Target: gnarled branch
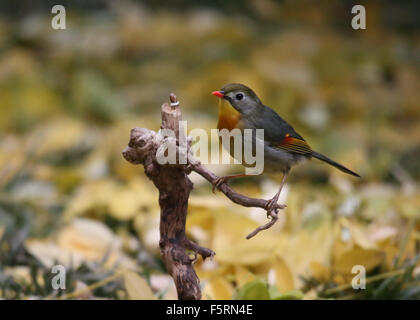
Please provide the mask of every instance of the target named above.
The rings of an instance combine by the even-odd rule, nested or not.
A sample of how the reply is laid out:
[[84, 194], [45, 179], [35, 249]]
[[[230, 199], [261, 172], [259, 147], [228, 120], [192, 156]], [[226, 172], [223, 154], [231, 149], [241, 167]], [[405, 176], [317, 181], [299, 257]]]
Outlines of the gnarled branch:
[[[204, 260], [215, 255], [212, 250], [200, 246], [190, 240], [186, 237], [185, 230], [188, 203], [188, 199], [193, 186], [188, 176], [189, 172], [194, 171], [212, 183], [219, 177], [204, 167], [194, 157], [190, 151], [191, 140], [185, 138], [181, 122], [182, 118], [178, 100], [175, 95], [171, 93], [170, 98], [171, 104], [163, 103], [162, 108], [162, 120], [161, 129], [168, 129], [175, 133], [176, 145], [177, 155], [185, 155], [186, 163], [179, 162], [175, 164], [158, 164], [157, 155], [161, 150], [163, 143], [167, 143], [169, 138], [161, 133], [143, 128], [135, 128], [131, 130], [129, 145], [122, 153], [125, 159], [134, 164], [142, 164], [148, 177], [154, 184], [159, 191], [159, 204], [161, 209], [160, 224], [160, 240], [159, 245], [164, 262], [168, 272], [174, 280], [176, 286], [179, 299], [201, 299], [199, 280], [192, 265], [199, 253]], [[246, 207], [256, 207], [266, 209], [269, 200], [250, 198], [235, 192], [226, 183], [222, 183], [217, 187], [233, 202]], [[248, 240], [262, 230], [270, 228], [278, 220], [277, 211], [285, 207], [278, 204], [275, 209], [266, 213], [272, 218], [268, 223], [258, 228], [248, 235]], [[195, 258], [191, 259], [185, 251], [190, 250], [195, 253]]]

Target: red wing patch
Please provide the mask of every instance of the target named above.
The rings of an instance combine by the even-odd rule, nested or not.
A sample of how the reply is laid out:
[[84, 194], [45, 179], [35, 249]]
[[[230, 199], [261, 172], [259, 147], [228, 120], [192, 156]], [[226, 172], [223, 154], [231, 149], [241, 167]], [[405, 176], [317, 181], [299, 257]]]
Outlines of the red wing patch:
[[312, 149], [311, 148], [306, 142], [306, 141], [296, 138], [292, 137], [288, 134], [287, 133], [284, 139], [281, 143], [275, 144], [275, 147], [277, 147], [288, 151], [297, 153], [301, 154], [305, 154], [312, 153]]

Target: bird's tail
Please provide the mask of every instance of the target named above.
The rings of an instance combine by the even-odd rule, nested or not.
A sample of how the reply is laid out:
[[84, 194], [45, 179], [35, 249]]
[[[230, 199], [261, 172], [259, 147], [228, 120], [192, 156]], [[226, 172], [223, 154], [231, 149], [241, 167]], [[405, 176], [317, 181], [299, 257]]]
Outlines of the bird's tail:
[[311, 155], [316, 158], [329, 164], [346, 173], [360, 178], [360, 175], [350, 170], [342, 165], [323, 155], [319, 153], [313, 151]]

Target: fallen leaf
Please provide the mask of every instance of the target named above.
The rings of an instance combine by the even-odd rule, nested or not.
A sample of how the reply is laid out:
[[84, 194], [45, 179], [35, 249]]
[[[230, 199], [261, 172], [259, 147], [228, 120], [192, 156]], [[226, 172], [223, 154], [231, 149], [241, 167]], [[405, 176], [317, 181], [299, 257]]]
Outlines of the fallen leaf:
[[151, 289], [145, 280], [136, 273], [131, 271], [124, 271], [124, 284], [127, 291], [128, 297], [131, 300], [157, 300], [153, 293]]
[[243, 286], [247, 283], [251, 281], [255, 280], [255, 275], [253, 274], [247, 269], [239, 265], [235, 265], [234, 267], [235, 275], [235, 279], [238, 287], [242, 287]]
[[293, 274], [290, 269], [286, 262], [280, 257], [276, 257], [272, 264], [272, 269], [270, 269], [268, 278], [271, 285], [275, 285], [279, 291], [279, 292], [284, 293], [289, 291], [295, 289], [294, 280]]
[[238, 290], [234, 297], [235, 300], [270, 300], [270, 294], [269, 296], [268, 286], [266, 282], [260, 279], [258, 279], [244, 285], [243, 287]]
[[311, 273], [313, 277], [321, 282], [327, 282], [330, 280], [331, 276], [331, 269], [323, 265], [316, 261], [312, 261], [314, 262], [311, 262], [310, 267]]
[[233, 288], [231, 284], [224, 278], [220, 276], [217, 276], [212, 279], [204, 286], [203, 291], [203, 298], [206, 298], [218, 300], [228, 300], [232, 299]]
[[246, 235], [255, 229], [258, 225], [248, 217], [226, 210], [219, 210], [214, 213], [215, 220], [212, 247], [217, 254], [217, 260], [222, 263], [228, 263], [234, 265], [240, 265], [247, 266], [256, 265], [270, 261], [277, 245], [277, 239], [270, 230], [262, 232], [255, 237], [249, 240], [245, 239]]
[[351, 275], [353, 266], [357, 265], [361, 265], [365, 268], [367, 272], [371, 270], [383, 262], [385, 257], [385, 253], [381, 250], [369, 249], [365, 249], [361, 247], [356, 245], [354, 248], [342, 254], [334, 260], [333, 265], [333, 271], [345, 275]]
[[299, 300], [303, 298], [303, 293], [299, 290], [290, 290], [283, 294], [281, 294], [275, 286], [270, 286], [269, 289], [270, 299], [273, 300]]

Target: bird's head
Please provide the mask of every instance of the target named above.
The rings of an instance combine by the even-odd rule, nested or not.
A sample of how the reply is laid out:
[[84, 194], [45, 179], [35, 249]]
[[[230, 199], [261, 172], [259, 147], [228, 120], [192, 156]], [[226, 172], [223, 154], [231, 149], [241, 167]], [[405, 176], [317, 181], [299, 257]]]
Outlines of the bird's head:
[[212, 92], [212, 94], [220, 98], [228, 101], [236, 110], [242, 114], [251, 114], [255, 112], [261, 104], [261, 102], [253, 90], [246, 86], [242, 84], [236, 83], [232, 83], [224, 86], [221, 90]]

